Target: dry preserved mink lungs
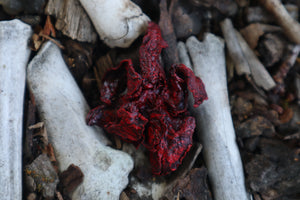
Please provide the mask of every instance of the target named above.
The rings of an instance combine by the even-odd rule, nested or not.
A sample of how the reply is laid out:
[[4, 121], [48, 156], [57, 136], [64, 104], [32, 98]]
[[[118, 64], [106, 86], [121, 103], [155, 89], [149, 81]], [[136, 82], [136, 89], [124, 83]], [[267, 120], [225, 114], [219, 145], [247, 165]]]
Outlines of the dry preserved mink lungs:
[[166, 75], [164, 70], [159, 61], [159, 56], [163, 48], [167, 47], [166, 43], [162, 38], [159, 26], [150, 21], [147, 32], [143, 39], [143, 42], [140, 48], [140, 74], [135, 70], [132, 64], [131, 60], [124, 60], [115, 68], [108, 70], [103, 80], [103, 85], [101, 92], [100, 105], [89, 112], [86, 122], [90, 125], [97, 125], [104, 128], [108, 133], [117, 135], [127, 142], [132, 143], [137, 146], [142, 144], [149, 150], [150, 161], [152, 165], [152, 171], [154, 175], [165, 175], [176, 170], [191, 147], [192, 145], [192, 138], [195, 127], [195, 119], [187, 112], [188, 90], [193, 94], [195, 107], [199, 106], [203, 101], [207, 99], [207, 95], [203, 84], [200, 78], [195, 76], [192, 70], [181, 64], [175, 64], [171, 66], [169, 73]]

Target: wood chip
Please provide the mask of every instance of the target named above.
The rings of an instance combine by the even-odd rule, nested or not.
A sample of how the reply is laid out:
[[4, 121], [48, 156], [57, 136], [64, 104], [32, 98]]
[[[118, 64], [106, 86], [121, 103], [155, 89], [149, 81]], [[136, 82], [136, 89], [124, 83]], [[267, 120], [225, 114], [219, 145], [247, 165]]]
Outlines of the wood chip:
[[83, 173], [79, 167], [74, 165], [75, 164], [71, 164], [67, 169], [60, 174], [60, 186], [58, 187], [61, 187], [64, 195], [68, 195], [69, 194], [73, 191], [82, 183], [84, 178], [84, 174]]
[[45, 9], [45, 14], [55, 16], [57, 20], [55, 24], [56, 29], [62, 31], [64, 35], [66, 35], [71, 38], [83, 42], [90, 42], [94, 43], [97, 39], [97, 35], [95, 30], [88, 16], [78, 0], [49, 0], [47, 5]]

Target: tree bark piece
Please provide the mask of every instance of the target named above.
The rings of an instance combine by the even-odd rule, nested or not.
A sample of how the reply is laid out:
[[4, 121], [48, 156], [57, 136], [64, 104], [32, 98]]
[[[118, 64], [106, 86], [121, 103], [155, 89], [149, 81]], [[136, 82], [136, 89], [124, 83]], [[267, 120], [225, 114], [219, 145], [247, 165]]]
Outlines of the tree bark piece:
[[197, 122], [197, 126], [201, 131], [200, 137], [202, 141], [205, 162], [208, 168], [208, 174], [212, 186], [214, 198], [218, 200], [247, 200], [247, 196], [245, 188], [243, 169], [239, 151], [235, 139], [235, 134], [231, 117], [227, 89], [225, 60], [224, 43], [218, 38], [210, 33], [205, 36], [204, 42], [199, 42], [195, 37], [191, 37], [187, 40], [186, 44], [192, 60], [195, 74], [203, 79], [208, 96], [208, 100], [194, 110]]
[[257, 86], [261, 87], [266, 90], [268, 90], [272, 89], [276, 85], [274, 81], [267, 70], [265, 68], [261, 62], [259, 60], [253, 51], [248, 45], [247, 43], [238, 31], [236, 31], [236, 35], [243, 52], [243, 53], [247, 60], [250, 67], [251, 73], [251, 77], [252, 75], [253, 79]]
[[30, 54], [30, 50], [27, 43], [32, 33], [30, 26], [18, 20], [13, 20], [11, 21], [1, 21], [0, 24], [0, 148], [0, 182], [2, 185], [0, 188], [0, 198], [3, 198], [11, 200], [22, 200], [22, 133], [23, 111], [26, 66]]
[[220, 23], [221, 27], [226, 43], [229, 54], [231, 56], [233, 63], [234, 61], [236, 71], [238, 75], [249, 74], [251, 73], [250, 70], [248, 63], [246, 59], [243, 54], [243, 52], [237, 39], [237, 37], [235, 33], [235, 30], [230, 19], [226, 18], [225, 20]]
[[85, 199], [91, 200], [106, 199], [118, 200], [121, 192], [126, 186], [128, 182], [128, 175], [133, 167], [133, 162], [129, 155], [123, 152], [112, 149], [104, 145], [108, 142], [103, 135], [103, 131], [95, 127], [86, 126], [85, 118], [89, 110], [89, 108], [81, 92], [63, 60], [61, 53], [58, 47], [51, 42], [47, 42], [40, 51], [36, 57], [34, 57], [28, 67], [28, 74], [27, 79], [29, 87], [35, 97], [37, 107], [41, 117], [45, 124], [47, 129], [49, 140], [53, 145], [58, 163], [60, 171], [64, 171], [71, 164], [79, 166], [85, 176], [83, 182], [71, 195], [72, 200]]
[[55, 25], [56, 29], [62, 31], [64, 35], [77, 40], [81, 42], [96, 42], [97, 38], [97, 34], [88, 16], [78, 0], [49, 0], [44, 12], [48, 15], [53, 15], [57, 18]]
[[289, 39], [294, 42], [298, 44], [300, 44], [300, 24], [295, 20], [291, 17], [283, 5], [280, 0], [260, 0], [260, 2], [276, 19], [279, 25], [283, 28], [284, 32]]
[[120, 47], [124, 48], [129, 47], [134, 40], [142, 33], [146, 30], [148, 23], [149, 19], [142, 11], [138, 6], [129, 0], [79, 0], [85, 9], [92, 21], [101, 39], [110, 47]]

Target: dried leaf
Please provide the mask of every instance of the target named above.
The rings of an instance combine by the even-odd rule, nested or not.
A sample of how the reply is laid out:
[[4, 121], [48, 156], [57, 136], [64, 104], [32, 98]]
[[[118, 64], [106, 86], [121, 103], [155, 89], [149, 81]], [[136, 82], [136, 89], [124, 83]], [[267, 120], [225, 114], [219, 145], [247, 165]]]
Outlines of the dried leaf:
[[285, 109], [283, 113], [280, 117], [280, 122], [282, 123], [286, 123], [290, 121], [293, 117], [294, 112], [293, 111], [291, 108], [286, 108], [288, 109]]
[[50, 36], [51, 33], [51, 36], [55, 38], [56, 36], [55, 28], [54, 27], [51, 21], [51, 19], [49, 15], [48, 14], [46, 21], [45, 26], [44, 24], [43, 34], [49, 36]]

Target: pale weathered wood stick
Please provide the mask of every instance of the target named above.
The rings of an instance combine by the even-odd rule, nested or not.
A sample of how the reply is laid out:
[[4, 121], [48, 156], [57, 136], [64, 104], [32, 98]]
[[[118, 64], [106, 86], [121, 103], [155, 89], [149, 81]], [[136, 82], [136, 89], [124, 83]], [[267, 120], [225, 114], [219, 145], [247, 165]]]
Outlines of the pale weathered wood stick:
[[29, 88], [34, 95], [36, 104], [41, 117], [46, 126], [50, 143], [53, 144], [60, 170], [64, 171], [70, 164], [74, 164], [80, 167], [84, 175], [83, 183], [69, 196], [74, 200], [86, 199], [93, 200], [118, 200], [120, 194], [128, 183], [128, 175], [133, 167], [133, 162], [129, 155], [123, 152], [115, 150], [104, 145], [108, 143], [102, 130], [96, 127], [91, 127], [86, 124], [86, 118], [89, 108], [85, 99], [64, 61], [60, 50], [53, 42], [47, 42], [29, 64], [27, 71], [27, 79]]
[[32, 33], [30, 26], [18, 20], [14, 20], [10, 21], [1, 21], [0, 24], [0, 183], [2, 184], [0, 188], [0, 199], [17, 200], [22, 200], [22, 141], [23, 111], [26, 69], [26, 68], [30, 53], [30, 49], [28, 47], [28, 41]]
[[209, 178], [212, 186], [214, 199], [219, 200], [247, 200], [247, 195], [244, 180], [243, 168], [240, 155], [237, 144], [229, 106], [228, 97], [226, 75], [226, 70], [224, 46], [224, 42], [217, 37], [211, 34], [207, 34], [205, 37], [203, 42], [199, 42], [195, 37], [190, 37], [186, 43], [194, 68], [194, 73], [203, 80], [209, 99], [193, 111], [197, 119], [197, 128], [201, 130], [201, 134], [198, 134], [202, 141], [204, 157], [208, 170]]
[[116, 47], [120, 47], [125, 48], [130, 46], [135, 39], [147, 29], [149, 19], [136, 4], [129, 0], [79, 0], [82, 5], [91, 19], [101, 39], [111, 48]]
[[284, 32], [287, 36], [287, 38], [294, 42], [298, 44], [300, 44], [300, 24], [295, 20], [291, 17], [283, 5], [280, 0], [260, 0], [260, 2], [276, 19], [278, 23], [284, 30]]
[[238, 41], [237, 38], [232, 22], [229, 18], [227, 18], [220, 23], [223, 35], [225, 39], [226, 44], [229, 54], [230, 55], [235, 66], [236, 71], [238, 75], [242, 75], [245, 74], [249, 75], [251, 73], [250, 70], [249, 65], [245, 57]]
[[275, 83], [271, 76], [264, 66], [259, 60], [253, 51], [248, 45], [247, 43], [242, 36], [238, 31], [236, 31], [236, 35], [243, 52], [243, 53], [247, 60], [250, 67], [251, 72], [251, 76], [252, 76], [254, 81], [257, 86], [261, 87], [266, 90], [269, 90], [275, 87], [276, 84]]

